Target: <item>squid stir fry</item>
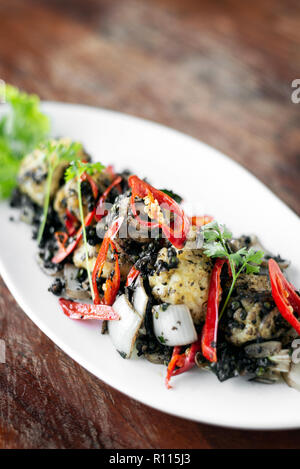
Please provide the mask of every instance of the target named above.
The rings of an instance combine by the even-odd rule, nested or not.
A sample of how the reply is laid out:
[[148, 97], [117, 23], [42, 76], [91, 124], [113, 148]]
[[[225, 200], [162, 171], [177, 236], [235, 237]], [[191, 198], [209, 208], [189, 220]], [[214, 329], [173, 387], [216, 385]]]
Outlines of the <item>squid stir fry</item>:
[[254, 235], [235, 238], [225, 225], [219, 223], [211, 216], [199, 214], [188, 216], [181, 207], [181, 197], [169, 190], [154, 187], [138, 176], [128, 171], [116, 173], [113, 167], [91, 162], [91, 158], [79, 144], [64, 138], [40, 144], [22, 160], [17, 179], [18, 185], [11, 198], [11, 206], [19, 208], [22, 220], [33, 225], [33, 232], [38, 244], [37, 260], [44, 272], [53, 277], [49, 291], [58, 296], [62, 312], [72, 320], [100, 320], [103, 334], [108, 334], [122, 358], [129, 359], [135, 354], [157, 364], [166, 364], [166, 385], [169, 389], [175, 377], [191, 370], [204, 369], [212, 371], [221, 382], [241, 374], [263, 383], [272, 383], [284, 378], [289, 385], [300, 389], [300, 366], [292, 361], [294, 341], [300, 333], [300, 297], [296, 289], [287, 279], [285, 272], [288, 262], [264, 249]]

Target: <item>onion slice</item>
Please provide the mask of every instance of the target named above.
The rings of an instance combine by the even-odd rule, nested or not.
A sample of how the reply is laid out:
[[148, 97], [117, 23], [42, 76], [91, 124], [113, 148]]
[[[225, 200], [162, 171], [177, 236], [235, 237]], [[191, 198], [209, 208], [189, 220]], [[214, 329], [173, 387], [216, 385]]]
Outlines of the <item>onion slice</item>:
[[185, 304], [180, 305], [157, 305], [153, 307], [153, 322], [154, 332], [158, 340], [163, 344], [169, 346], [182, 346], [190, 344], [197, 340], [197, 334], [189, 309]]
[[132, 303], [134, 308], [140, 315], [144, 317], [147, 307], [149, 299], [148, 295], [146, 293], [141, 276], [139, 276], [136, 281], [135, 284], [135, 289], [133, 294]]
[[141, 276], [140, 274], [135, 281], [133, 296], [132, 299], [132, 303], [135, 310], [143, 317], [143, 321], [141, 325], [141, 327], [139, 331], [140, 334], [146, 335], [146, 330], [144, 322], [145, 317], [149, 301], [149, 298], [145, 290], [143, 280]]
[[130, 358], [131, 356], [138, 332], [143, 320], [143, 316], [138, 313], [129, 302], [125, 294], [123, 294], [117, 298], [113, 305], [114, 310], [120, 317], [120, 321], [108, 322], [108, 332], [115, 347], [123, 358]]

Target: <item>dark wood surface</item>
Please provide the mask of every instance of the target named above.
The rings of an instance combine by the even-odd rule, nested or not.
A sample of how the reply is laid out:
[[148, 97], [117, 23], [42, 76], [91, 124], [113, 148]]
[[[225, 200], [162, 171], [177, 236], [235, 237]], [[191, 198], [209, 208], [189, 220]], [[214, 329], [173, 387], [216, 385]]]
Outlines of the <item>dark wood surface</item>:
[[[105, 0], [72, 0], [66, 1], [0, 0], [0, 78], [40, 95], [43, 99], [85, 103], [110, 108], [161, 122], [194, 136], [221, 150], [250, 170], [300, 215], [300, 186], [299, 182], [300, 150], [300, 106], [291, 102], [291, 80], [300, 77], [300, 6], [298, 0], [242, 2], [238, 0], [205, 1], [179, 0]], [[7, 347], [6, 364], [0, 364], [0, 448], [251, 448], [300, 447], [300, 431], [278, 432], [249, 432], [219, 428], [195, 423], [172, 417], [149, 408], [119, 393], [92, 376], [62, 352], [26, 317], [26, 316], [1, 282], [0, 315], [0, 338], [5, 339]]]

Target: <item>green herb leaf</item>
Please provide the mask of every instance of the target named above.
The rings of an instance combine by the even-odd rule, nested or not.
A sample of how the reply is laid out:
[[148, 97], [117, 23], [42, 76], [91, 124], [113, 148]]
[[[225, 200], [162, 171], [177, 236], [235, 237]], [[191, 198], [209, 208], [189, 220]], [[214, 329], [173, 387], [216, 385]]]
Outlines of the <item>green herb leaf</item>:
[[210, 242], [215, 241], [219, 238], [219, 234], [216, 231], [212, 230], [210, 231], [205, 231], [204, 234], [204, 238], [206, 242]]
[[264, 256], [264, 252], [260, 250], [256, 251], [252, 248], [250, 248], [247, 254], [246, 258], [247, 262], [250, 262], [259, 264], [261, 263]]
[[234, 288], [237, 278], [242, 272], [246, 272], [247, 274], [258, 273], [260, 269], [259, 265], [260, 265], [265, 254], [261, 251], [256, 251], [251, 247], [248, 251], [245, 246], [236, 252], [232, 253], [228, 245], [228, 241], [232, 238], [232, 234], [225, 226], [219, 225], [215, 220], [211, 223], [203, 226], [202, 230], [204, 237], [203, 249], [205, 254], [209, 257], [216, 258], [224, 258], [228, 260], [231, 268], [232, 278], [232, 283], [218, 319], [221, 319], [222, 315], [226, 308]]
[[233, 261], [236, 267], [238, 267], [243, 264], [244, 260], [244, 256], [248, 255], [247, 254], [247, 249], [244, 247], [242, 248], [236, 252], [231, 254], [229, 254], [229, 259]]
[[249, 274], [255, 273], [259, 273], [260, 269], [260, 267], [258, 266], [248, 264], [244, 267], [246, 268], [246, 273]]
[[168, 341], [164, 338], [163, 333], [162, 331], [162, 335], [157, 337], [158, 339], [161, 343], [162, 344], [166, 344], [167, 342]]
[[54, 169], [62, 162], [72, 162], [82, 157], [82, 144], [78, 142], [73, 142], [67, 143], [64, 141], [48, 140], [40, 147], [45, 153], [45, 158], [48, 164], [48, 166]]
[[19, 167], [19, 162], [14, 156], [6, 140], [0, 137], [0, 199], [8, 198], [16, 184], [16, 180]]
[[221, 242], [217, 241], [211, 241], [209, 242], [205, 242], [204, 249], [204, 253], [209, 257], [217, 258], [221, 258], [228, 257], [228, 256]]
[[224, 224], [223, 228], [223, 232], [222, 235], [225, 240], [229, 240], [232, 239], [232, 234]]
[[101, 163], [100, 162], [94, 163], [83, 163], [82, 161], [76, 160], [78, 161], [72, 161], [70, 166], [67, 169], [65, 173], [65, 180], [66, 182], [76, 177], [79, 178], [84, 173], [86, 173], [90, 175], [94, 174], [96, 172], [102, 172], [102, 170], [106, 167]]
[[40, 101], [37, 95], [30, 95], [20, 91], [16, 88], [10, 85], [6, 85], [5, 90], [5, 95], [6, 101], [9, 105], [9, 112], [1, 119], [0, 124], [2, 135], [9, 143], [13, 152], [17, 157], [22, 158], [25, 154], [29, 152], [45, 139], [50, 129], [50, 123], [49, 118], [40, 111]]
[[50, 128], [49, 118], [40, 111], [40, 102], [38, 97], [21, 92], [16, 88], [10, 85], [5, 85], [5, 98], [8, 105], [8, 111], [0, 120], [0, 198], [6, 198], [10, 196], [12, 190], [16, 184], [16, 178], [21, 160], [25, 155], [31, 151], [42, 141], [46, 138]]

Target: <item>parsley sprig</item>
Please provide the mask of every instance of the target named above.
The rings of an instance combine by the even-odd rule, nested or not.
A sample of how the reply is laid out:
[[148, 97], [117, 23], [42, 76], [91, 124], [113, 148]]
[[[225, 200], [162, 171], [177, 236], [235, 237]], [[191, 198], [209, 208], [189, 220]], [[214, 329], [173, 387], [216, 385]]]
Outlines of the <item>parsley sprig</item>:
[[260, 265], [264, 256], [264, 251], [256, 251], [252, 248], [248, 249], [244, 247], [233, 253], [228, 243], [228, 241], [232, 239], [232, 233], [224, 225], [220, 225], [216, 222], [212, 222], [212, 223], [205, 225], [202, 229], [204, 237], [204, 242], [203, 244], [204, 252], [208, 257], [217, 258], [225, 258], [229, 263], [232, 275], [232, 282], [218, 319], [220, 320], [227, 306], [236, 283], [237, 279], [242, 272], [246, 272], [247, 274], [258, 273], [260, 269]]
[[40, 148], [44, 152], [44, 156], [48, 169], [47, 179], [46, 184], [46, 190], [43, 209], [42, 221], [40, 225], [39, 230], [37, 241], [38, 245], [42, 239], [47, 219], [48, 212], [50, 199], [51, 187], [54, 172], [58, 165], [62, 163], [72, 162], [72, 161], [80, 157], [80, 153], [82, 149], [82, 145], [77, 142], [73, 142], [69, 143], [51, 140], [50, 140], [42, 144]]
[[91, 292], [94, 301], [94, 295], [91, 275], [88, 262], [88, 251], [86, 230], [84, 220], [84, 216], [82, 199], [81, 184], [81, 176], [85, 173], [89, 175], [92, 175], [97, 172], [101, 172], [106, 167], [99, 162], [95, 163], [83, 163], [80, 159], [72, 162], [70, 166], [66, 169], [65, 174], [65, 181], [67, 182], [73, 179], [76, 179], [77, 185], [77, 190], [79, 206], [80, 215], [80, 219], [82, 227], [83, 240], [85, 249], [86, 268]]

